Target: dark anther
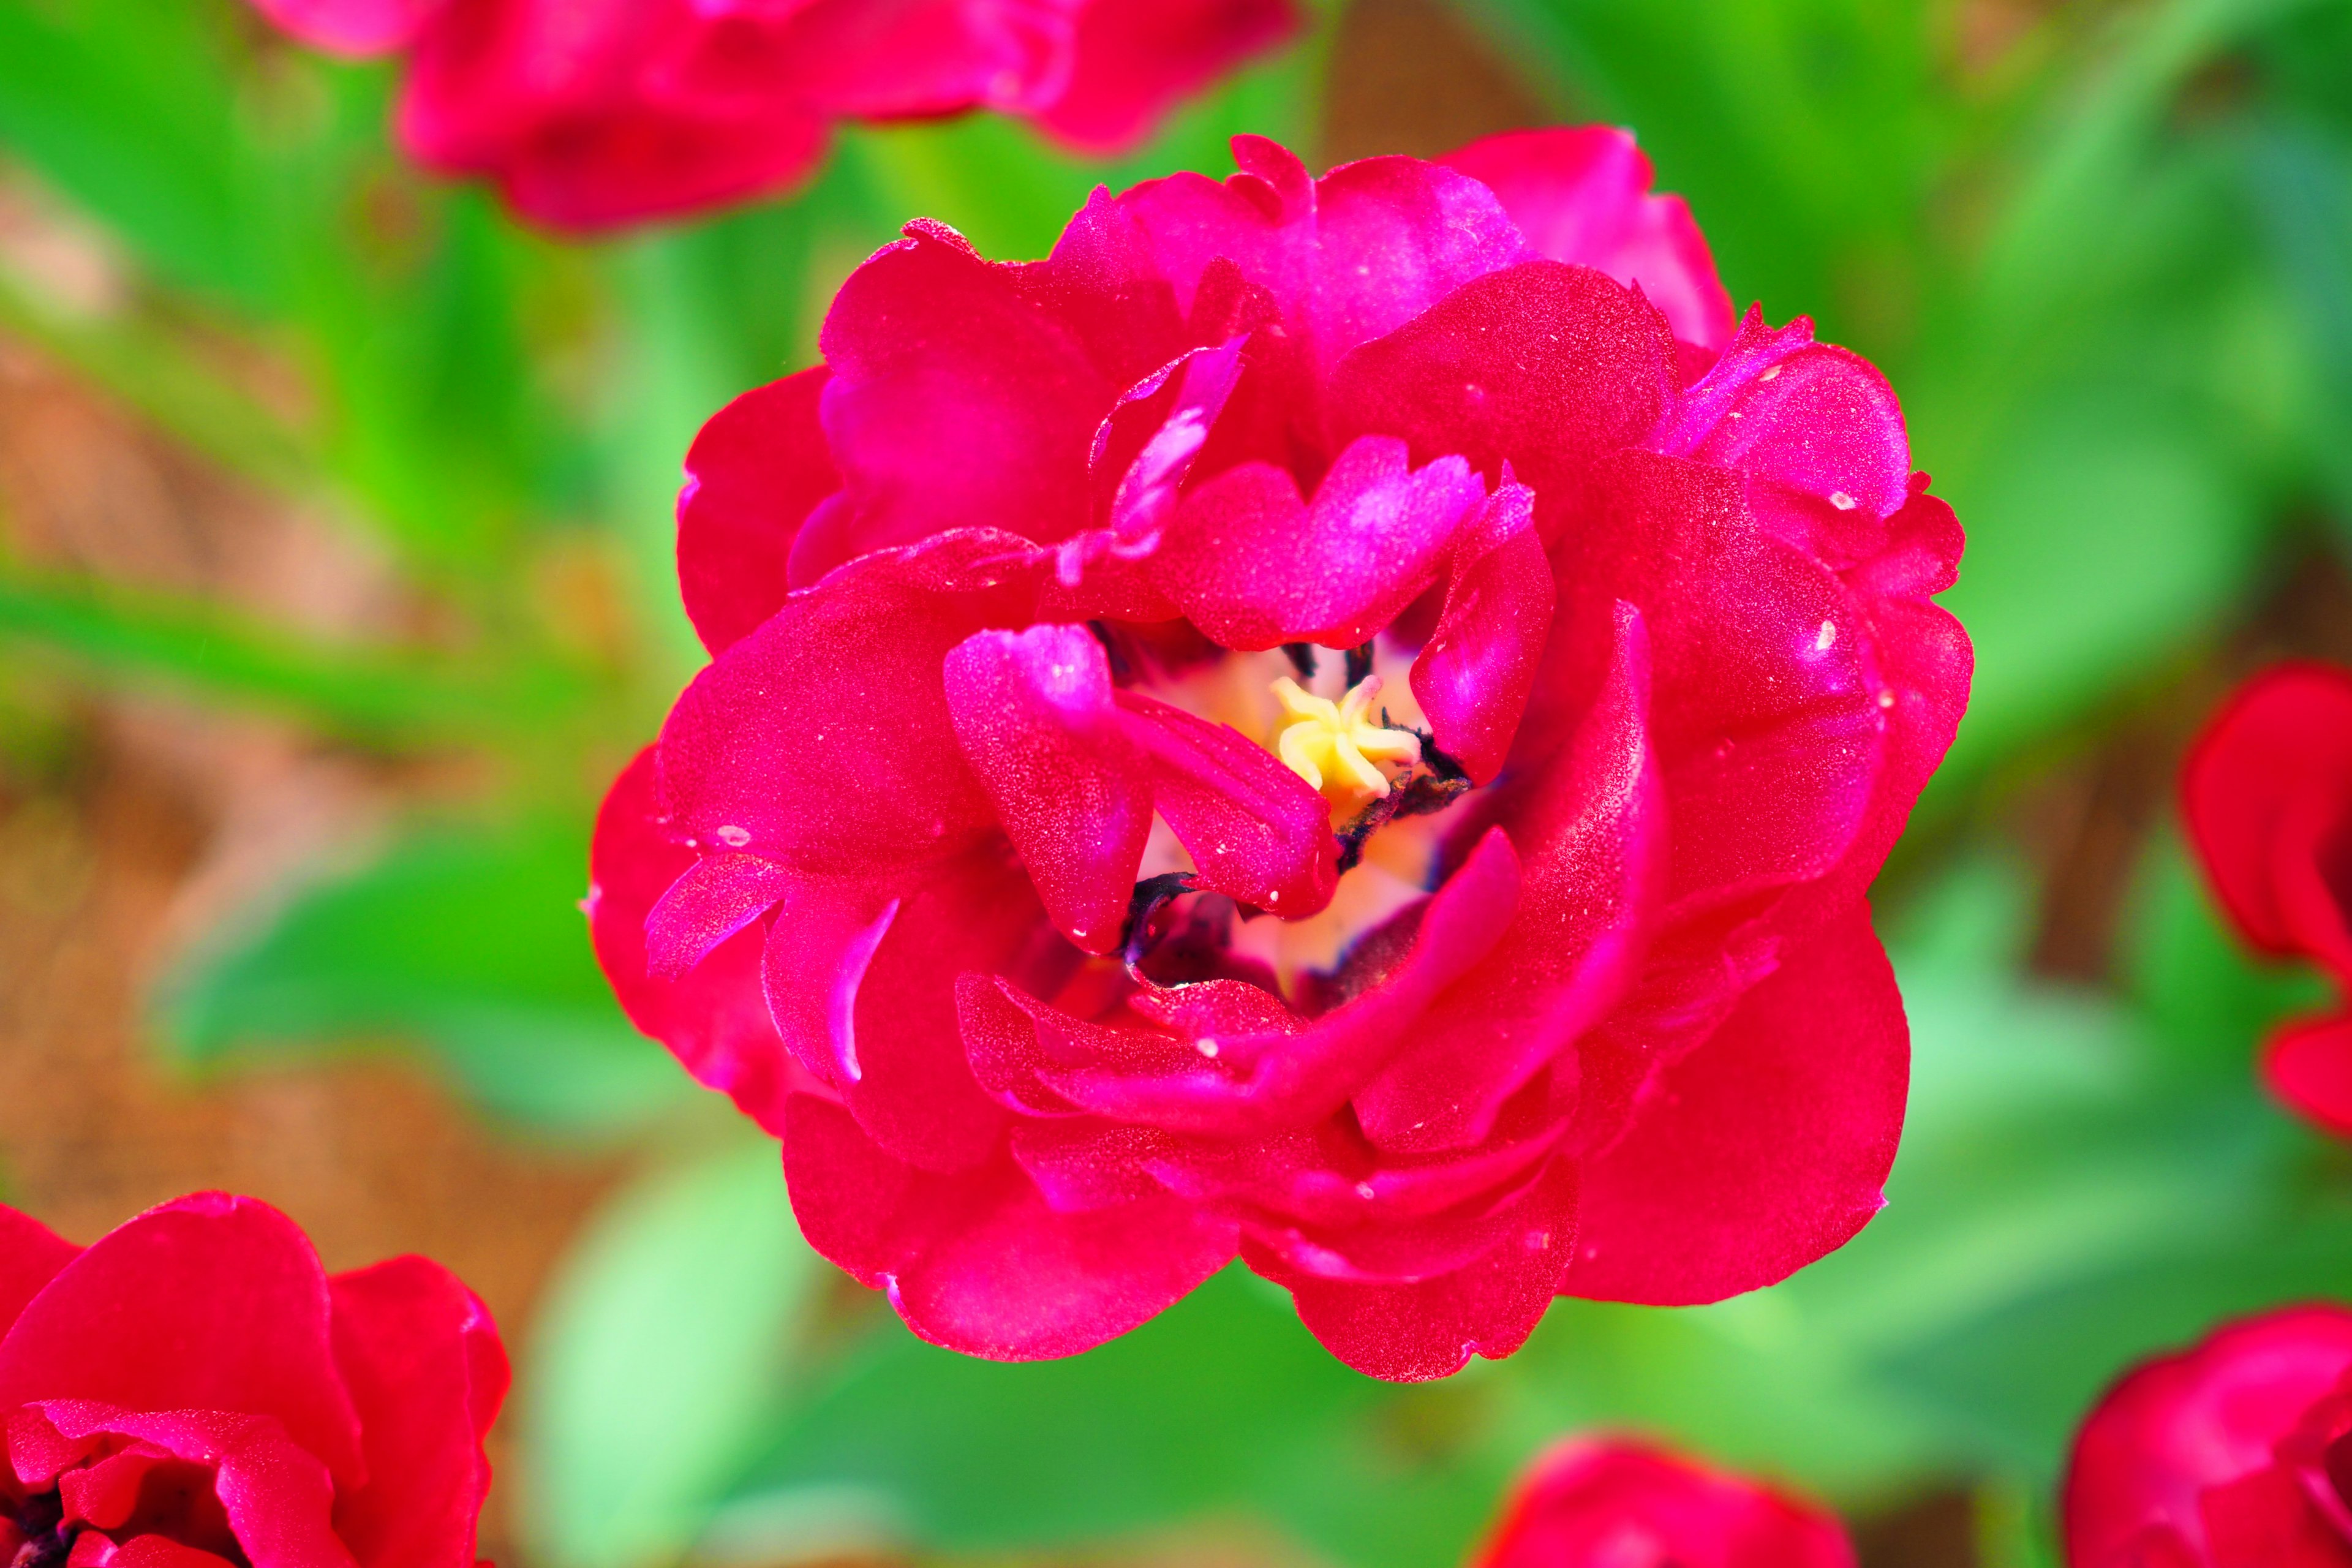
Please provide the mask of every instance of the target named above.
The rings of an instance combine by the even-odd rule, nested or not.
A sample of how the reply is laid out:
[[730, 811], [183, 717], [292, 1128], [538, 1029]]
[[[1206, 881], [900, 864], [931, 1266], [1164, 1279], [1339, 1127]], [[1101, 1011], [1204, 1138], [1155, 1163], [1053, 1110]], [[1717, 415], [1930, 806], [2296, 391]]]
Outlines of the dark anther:
[[1132, 974], [1151, 943], [1153, 921], [1170, 903], [1195, 887], [1194, 875], [1187, 872], [1169, 872], [1146, 879], [1136, 883], [1127, 918], [1122, 929], [1119, 949], [1120, 958]]
[[1103, 648], [1114, 686], [1124, 686], [1130, 683], [1133, 672], [1130, 660], [1108, 625], [1100, 620], [1093, 620], [1087, 623], [1089, 631]]
[[60, 1568], [70, 1555], [75, 1531], [63, 1529], [63, 1510], [59, 1492], [52, 1490], [29, 1497], [11, 1510], [14, 1522], [24, 1540], [7, 1568]]
[[1372, 644], [1369, 641], [1346, 653], [1346, 688], [1351, 690], [1370, 675], [1372, 668]]
[[1342, 875], [1360, 863], [1365, 844], [1378, 828], [1399, 818], [1432, 814], [1445, 808], [1473, 787], [1472, 782], [1451, 758], [1444, 758], [1445, 765], [1434, 773], [1415, 773], [1404, 784], [1370, 804], [1362, 812], [1335, 832], [1341, 847], [1336, 868]]
[[1282, 650], [1287, 658], [1301, 681], [1312, 681], [1318, 662], [1318, 651], [1314, 644], [1304, 642], [1292, 642], [1282, 645]]

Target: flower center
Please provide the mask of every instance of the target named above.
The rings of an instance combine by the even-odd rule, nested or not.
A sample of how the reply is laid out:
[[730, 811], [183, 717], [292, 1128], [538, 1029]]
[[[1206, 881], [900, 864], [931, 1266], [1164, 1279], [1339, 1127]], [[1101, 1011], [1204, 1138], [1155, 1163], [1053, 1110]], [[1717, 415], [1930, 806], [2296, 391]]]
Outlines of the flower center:
[[1371, 719], [1371, 705], [1384, 686], [1381, 676], [1370, 673], [1349, 689], [1338, 702], [1306, 691], [1287, 675], [1272, 682], [1271, 689], [1284, 710], [1276, 748], [1283, 763], [1331, 803], [1335, 822], [1350, 818], [1370, 801], [1387, 798], [1394, 788], [1381, 763], [1410, 771], [1423, 756], [1418, 736]]
[[66, 1529], [62, 1523], [63, 1509], [59, 1493], [54, 1489], [30, 1496], [5, 1512], [20, 1538], [7, 1568], [59, 1568], [69, 1558], [76, 1531]]

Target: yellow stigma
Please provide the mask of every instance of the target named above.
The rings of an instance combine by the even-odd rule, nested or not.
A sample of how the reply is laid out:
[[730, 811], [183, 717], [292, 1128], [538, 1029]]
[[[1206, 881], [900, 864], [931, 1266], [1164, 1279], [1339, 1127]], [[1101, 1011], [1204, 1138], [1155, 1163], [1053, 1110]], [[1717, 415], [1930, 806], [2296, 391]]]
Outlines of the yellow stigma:
[[1331, 802], [1336, 816], [1350, 816], [1369, 800], [1388, 796], [1393, 785], [1380, 763], [1401, 764], [1408, 769], [1421, 759], [1420, 739], [1409, 732], [1380, 725], [1367, 715], [1383, 683], [1380, 676], [1371, 674], [1336, 702], [1307, 692], [1287, 676], [1276, 679], [1270, 688], [1284, 710], [1276, 751], [1284, 763]]

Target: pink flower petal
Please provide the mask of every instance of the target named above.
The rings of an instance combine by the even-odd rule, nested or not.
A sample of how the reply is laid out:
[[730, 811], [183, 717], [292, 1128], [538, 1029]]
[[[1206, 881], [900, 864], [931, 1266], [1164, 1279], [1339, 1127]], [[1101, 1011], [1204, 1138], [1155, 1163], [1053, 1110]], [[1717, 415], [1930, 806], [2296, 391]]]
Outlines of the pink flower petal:
[[1706, 240], [1680, 196], [1649, 195], [1654, 172], [1628, 132], [1608, 125], [1513, 132], [1481, 139], [1444, 157], [1440, 162], [1486, 184], [1536, 251], [1549, 259], [1590, 266], [1639, 290], [1663, 311], [1677, 338], [1710, 349], [1720, 349], [1733, 335], [1733, 304], [1718, 279]]
[[1842, 1245], [1877, 1213], [1900, 1135], [1908, 1077], [1908, 1033], [1891, 970], [1871, 929], [1866, 908], [1856, 906], [1749, 992], [1731, 1016], [1689, 1056], [1662, 1070], [1642, 1097], [1624, 1139], [1587, 1164], [1577, 1260], [1565, 1289], [1580, 1297], [1665, 1305], [1711, 1301], [1772, 1283]]
[[890, 1159], [837, 1107], [810, 1095], [793, 1100], [784, 1154], [794, 1211], [814, 1247], [866, 1283], [883, 1288], [916, 1334], [953, 1350], [994, 1360], [1028, 1360], [1077, 1353], [1134, 1328], [1184, 1296], [1233, 1257], [1234, 1228], [1176, 1199], [1163, 1197], [1073, 1214], [1055, 1212], [1009, 1159], [951, 1175], [933, 1175]]
[[361, 1568], [473, 1568], [478, 1521], [491, 1479], [482, 1444], [507, 1391], [509, 1369], [495, 1327], [479, 1300], [438, 1265], [411, 1256], [332, 1278], [334, 1351], [361, 1420], [368, 1484], [338, 1495], [333, 1523]]
[[790, 586], [806, 585], [789, 575], [796, 541], [814, 509], [839, 489], [840, 482], [816, 416], [828, 372], [821, 365], [742, 394], [712, 416], [698, 434], [685, 458], [688, 481], [677, 500], [677, 566], [684, 605], [707, 649], [716, 657], [782, 607]]
[[0, 1411], [47, 1398], [96, 1401], [132, 1409], [236, 1410], [277, 1420], [292, 1438], [349, 1484], [363, 1475], [358, 1420], [331, 1352], [329, 1289], [315, 1251], [300, 1230], [277, 1210], [251, 1199], [200, 1193], [161, 1205], [118, 1227], [64, 1267], [0, 1338]]

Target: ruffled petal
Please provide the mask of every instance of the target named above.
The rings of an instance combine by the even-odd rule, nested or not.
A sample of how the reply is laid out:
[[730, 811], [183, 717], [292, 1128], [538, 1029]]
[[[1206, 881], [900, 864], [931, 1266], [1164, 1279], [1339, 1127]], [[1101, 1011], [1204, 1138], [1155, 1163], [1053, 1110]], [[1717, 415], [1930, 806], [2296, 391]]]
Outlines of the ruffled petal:
[[1379, 432], [1405, 438], [1419, 462], [1457, 453], [1493, 479], [1507, 461], [1542, 495], [1553, 488], [1567, 489], [1596, 458], [1642, 437], [1656, 424], [1673, 386], [1673, 336], [1655, 309], [1593, 268], [1534, 260], [1470, 280], [1410, 321], [1350, 353], [1332, 373], [1332, 424], [1340, 437]]
[[2128, 1552], [2156, 1531], [2173, 1536], [2202, 1555], [2206, 1542], [2202, 1500], [2206, 1490], [2272, 1466], [2276, 1447], [2312, 1406], [2334, 1391], [2352, 1366], [2352, 1311], [2332, 1304], [2292, 1307], [2223, 1327], [2191, 1350], [2147, 1363], [2122, 1379], [2100, 1402], [2077, 1436], [2063, 1491], [2063, 1530], [2071, 1562], [2094, 1567], [2136, 1561]]
[[1653, 740], [1663, 765], [1674, 828], [1671, 896], [1685, 917], [1815, 879], [1841, 863], [1868, 821], [1888, 722], [1861, 611], [1834, 574], [1762, 531], [1746, 506], [1738, 479], [1717, 468], [1629, 451], [1613, 458], [1595, 479], [1607, 504], [1564, 536], [1554, 559], [1563, 597], [1538, 707], [1573, 713], [1608, 657], [1601, 639], [1617, 601], [1638, 606], [1649, 628], [1654, 664]]
[[1385, 1150], [1421, 1151], [1462, 1147], [1486, 1138], [1505, 1101], [1550, 1062], [1560, 1058], [1620, 999], [1638, 971], [1664, 880], [1667, 846], [1661, 782], [1645, 726], [1650, 688], [1646, 640], [1638, 614], [1620, 606], [1618, 651], [1610, 679], [1567, 755], [1552, 760], [1512, 816], [1509, 830], [1526, 868], [1516, 917], [1490, 954], [1433, 1005], [1415, 1031], [1412, 1047], [1356, 1094], [1353, 1103], [1365, 1135]]
[[1244, 1257], [1252, 1268], [1292, 1290], [1302, 1322], [1332, 1354], [1366, 1374], [1391, 1381], [1418, 1381], [1451, 1375], [1475, 1355], [1499, 1359], [1516, 1351], [1540, 1319], [1559, 1285], [1576, 1235], [1578, 1201], [1575, 1166], [1559, 1159], [1508, 1213], [1505, 1237], [1471, 1265], [1427, 1279], [1392, 1283], [1367, 1283], [1317, 1278], [1289, 1267], [1255, 1243], [1244, 1243]]
[[[1355, 1088], [1412, 1042], [1416, 1022], [1435, 996], [1485, 955], [1512, 919], [1520, 877], [1517, 857], [1501, 833], [1490, 833], [1423, 909], [1409, 953], [1380, 983], [1312, 1021], [1299, 1019], [1257, 988], [1233, 980], [1142, 993], [1130, 1005], [1162, 1026], [1156, 1030], [1079, 1020], [1011, 985], [966, 984], [963, 1013], [966, 1047], [982, 1080], [1007, 1086], [1033, 1080], [1075, 1109], [1114, 1121], [1228, 1140], [1256, 1138], [1318, 1121], [1339, 1109]], [[1005, 1004], [1026, 1016], [1027, 1029], [1012, 1023]]]
[[256, 5], [276, 26], [304, 43], [331, 53], [361, 58], [405, 47], [444, 0], [255, 0]]
[[1342, 166], [1316, 183], [1289, 151], [1261, 137], [1241, 136], [1233, 143], [1239, 172], [1223, 184], [1189, 173], [1147, 183], [1116, 198], [1162, 276], [1173, 285], [1179, 310], [1191, 313], [1202, 281], [1220, 263], [1275, 299], [1315, 378], [1355, 345], [1400, 328], [1464, 285], [1528, 255], [1524, 242], [1491, 194], [1474, 180], [1411, 158], [1373, 158]]
[[740, 395], [704, 424], [685, 458], [687, 482], [678, 496], [677, 556], [683, 605], [705, 647], [715, 658], [782, 607], [789, 589], [814, 579], [792, 579], [790, 566], [803, 524], [841, 484], [818, 421], [818, 405], [829, 372], [821, 365]]
[[772, 1133], [781, 1134], [787, 1077], [783, 1045], [771, 1018], [760, 975], [764, 932], [755, 927], [740, 931], [706, 952], [697, 964], [672, 979], [654, 978], [647, 959], [646, 922], [653, 907], [698, 861], [694, 852], [668, 840], [656, 815], [654, 749], [648, 747], [621, 773], [601, 807], [591, 851], [590, 887], [585, 907], [596, 957], [631, 1023], [670, 1050], [698, 1082], [729, 1095], [744, 1113]]
[[1338, 844], [1330, 829], [1328, 802], [1274, 755], [1226, 725], [1214, 724], [1150, 698], [1122, 691], [1116, 698], [1123, 736], [1143, 761], [1155, 806], [1195, 862], [1195, 886], [1293, 919], [1313, 914], [1328, 903], [1337, 882]]
[[4, 1335], [26, 1307], [82, 1249], [63, 1240], [37, 1220], [0, 1204], [0, 1335]]
[[1205, 88], [1244, 61], [1287, 40], [1298, 27], [1298, 16], [1290, 0], [1090, 0], [1078, 21], [1075, 58], [1066, 89], [1035, 118], [1055, 137], [1087, 153], [1102, 153], [1123, 151], [1145, 135], [1174, 103]]
[[994, 1360], [1031, 1360], [1077, 1353], [1137, 1327], [1189, 1292], [1234, 1256], [1234, 1227], [1174, 1198], [1161, 1197], [1073, 1213], [1054, 1211], [1015, 1163], [1005, 1158], [945, 1177], [890, 1159], [840, 1108], [812, 1095], [793, 1100], [785, 1143], [785, 1166], [794, 1211], [812, 1246], [866, 1283], [886, 1289], [896, 1310], [919, 1337], [957, 1351]]
[[[126, 1409], [108, 1402], [59, 1399], [39, 1403], [39, 1415], [59, 1437], [79, 1445], [99, 1436], [133, 1439], [215, 1471], [214, 1487], [238, 1550], [252, 1568], [358, 1568], [352, 1553], [332, 1526], [339, 1482], [317, 1451], [294, 1438], [274, 1416], [213, 1409]], [[184, 1560], [148, 1548], [140, 1554], [160, 1568], [183, 1568]]]
[[478, 1524], [491, 1477], [481, 1444], [503, 1401], [509, 1381], [507, 1357], [488, 1310], [472, 1292], [437, 1264], [409, 1256], [331, 1279], [335, 1354], [360, 1417], [368, 1485], [338, 1494], [334, 1528], [362, 1568], [473, 1568]]
[[1019, 632], [981, 632], [949, 652], [945, 663], [945, 686], [958, 739], [1056, 927], [1077, 946], [1099, 955], [1118, 947], [1152, 814], [1151, 793], [1139, 755], [1120, 731], [1107, 658], [1099, 642], [1083, 626], [1044, 625]]
[[2338, 1016], [2284, 1026], [2265, 1044], [2260, 1063], [2263, 1079], [2281, 1100], [2324, 1129], [2341, 1137], [2352, 1137], [2352, 1017]]
[[1473, 1559], [1472, 1568], [1594, 1568], [1630, 1549], [1653, 1561], [1702, 1568], [1855, 1568], [1855, 1551], [1834, 1516], [1812, 1505], [1738, 1476], [1709, 1470], [1664, 1450], [1632, 1439], [1582, 1437], [1563, 1443], [1538, 1459], [1517, 1486], [1491, 1540]]
[[488, 175], [522, 215], [557, 230], [586, 234], [727, 202], [788, 184], [813, 167], [824, 146], [827, 126], [813, 107], [788, 96], [691, 98], [652, 91], [649, 77], [677, 58], [693, 25], [683, 0], [656, 0], [656, 4], [443, 5], [413, 39], [397, 115], [398, 140], [416, 161], [446, 174]]
[[284, 1215], [256, 1200], [207, 1193], [177, 1199], [124, 1223], [65, 1266], [0, 1338], [0, 1410], [46, 1399], [89, 1399], [130, 1409], [233, 1410], [272, 1418], [346, 1485], [363, 1476], [358, 1420], [331, 1352], [328, 1283], [309, 1239]]
[[1720, 349], [1733, 335], [1733, 304], [1717, 276], [1706, 241], [1681, 196], [1649, 194], [1654, 171], [1628, 132], [1597, 125], [1511, 132], [1481, 139], [1439, 160], [1491, 189], [1532, 247], [1549, 259], [1591, 266], [1639, 290], [1662, 310], [1677, 338], [1708, 349]]
[[947, 651], [980, 629], [1028, 624], [1042, 565], [1035, 551], [1005, 534], [957, 532], [865, 558], [802, 593], [698, 676], [670, 713], [658, 749], [659, 801], [672, 836], [691, 848], [748, 850], [800, 872], [863, 875], [961, 850], [994, 829], [994, 811], [959, 749], [940, 673]]
[[798, 1059], [844, 1102], [868, 1137], [897, 1159], [928, 1171], [957, 1171], [981, 1162], [1001, 1142], [1003, 1114], [975, 1083], [960, 1041], [955, 996], [956, 977], [967, 972], [1018, 973], [1050, 987], [1057, 984], [1079, 954], [1053, 933], [1027, 875], [994, 845], [928, 866], [894, 884], [845, 879], [800, 879], [780, 906], [769, 937], [763, 973], [772, 1015]]
[[1533, 689], [1557, 599], [1550, 567], [1533, 525], [1533, 492], [1517, 484], [1505, 484], [1488, 502], [1481, 517], [1457, 538], [1439, 622], [1411, 668], [1411, 685], [1437, 743], [1477, 784], [1491, 782], [1507, 756]]
[[1229, 470], [1196, 487], [1178, 508], [1152, 563], [1155, 583], [1202, 632], [1229, 649], [1263, 650], [1293, 641], [1350, 647], [1368, 640], [1432, 584], [1458, 533], [1477, 520], [1488, 499], [1486, 487], [1459, 457], [1443, 457], [1415, 470], [1401, 440], [1369, 437], [1349, 444], [1326, 474], [1311, 504], [1303, 501], [1288, 471], [1257, 463]]
[[2285, 896], [2294, 881], [2294, 858], [2282, 861], [2282, 841], [2291, 837], [2307, 845], [2352, 826], [2352, 674], [2317, 663], [2294, 662], [2275, 667], [2247, 683], [2210, 723], [2187, 759], [2182, 778], [2183, 809], [2192, 840], [2222, 903], [2248, 941], [2274, 956], [2311, 953], [2342, 975], [2352, 975], [2352, 943], [2340, 906], [2331, 923], [2315, 898], [2298, 910]]
[[1908, 1032], [1895, 979], [1863, 906], [1855, 906], [1755, 987], [1708, 1040], [1649, 1083], [1624, 1139], [1586, 1164], [1579, 1252], [1564, 1290], [1579, 1297], [1662, 1305], [1708, 1302], [1772, 1283], [1843, 1245], [1878, 1212], [1901, 1131], [1908, 1079]]
[[821, 417], [866, 551], [902, 543], [956, 528], [992, 528], [1053, 543], [1088, 526], [1085, 474], [1097, 427], [1123, 388], [1103, 377], [1085, 345], [1057, 311], [1042, 309], [1024, 291], [1013, 268], [984, 262], [950, 229], [919, 223], [851, 274], [825, 320], [821, 344], [832, 374], [822, 396]]

